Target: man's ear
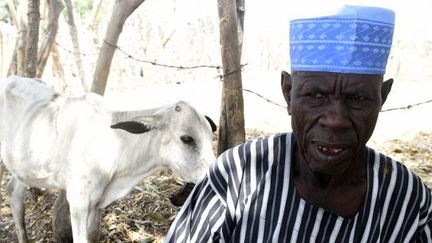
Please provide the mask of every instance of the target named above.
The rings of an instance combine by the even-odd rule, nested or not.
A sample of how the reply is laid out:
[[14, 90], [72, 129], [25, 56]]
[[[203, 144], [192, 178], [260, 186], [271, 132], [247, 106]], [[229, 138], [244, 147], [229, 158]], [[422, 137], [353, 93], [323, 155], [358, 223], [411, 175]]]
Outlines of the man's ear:
[[282, 71], [281, 74], [281, 89], [286, 102], [288, 107], [287, 106], [289, 115], [290, 113], [290, 101], [291, 101], [290, 97], [292, 86], [292, 80], [291, 76], [288, 72], [284, 71]]
[[381, 107], [382, 107], [386, 100], [391, 90], [393, 82], [393, 79], [389, 79], [384, 82], [381, 88], [381, 94], [382, 100]]

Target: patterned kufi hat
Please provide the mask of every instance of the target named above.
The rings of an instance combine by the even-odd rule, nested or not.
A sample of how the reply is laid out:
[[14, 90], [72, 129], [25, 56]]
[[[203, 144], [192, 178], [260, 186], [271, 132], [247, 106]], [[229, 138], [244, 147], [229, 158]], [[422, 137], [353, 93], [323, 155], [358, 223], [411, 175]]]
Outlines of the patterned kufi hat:
[[290, 25], [290, 49], [291, 71], [316, 71], [346, 73], [371, 74], [384, 74], [392, 42], [395, 15], [393, 11], [387, 9], [375, 7], [353, 6], [345, 6], [333, 15], [326, 16], [291, 20]]

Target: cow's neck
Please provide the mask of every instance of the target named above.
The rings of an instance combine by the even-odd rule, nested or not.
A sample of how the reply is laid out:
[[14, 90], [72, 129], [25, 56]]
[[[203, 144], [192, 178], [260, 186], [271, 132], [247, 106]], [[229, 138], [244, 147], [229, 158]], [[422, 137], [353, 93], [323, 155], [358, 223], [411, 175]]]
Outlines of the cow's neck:
[[117, 173], [119, 176], [126, 175], [133, 175], [145, 177], [153, 173], [157, 170], [165, 168], [164, 164], [159, 155], [159, 150], [161, 146], [161, 135], [159, 130], [155, 130], [142, 134], [136, 135], [132, 134], [128, 134], [128, 136], [132, 136], [126, 140], [129, 142], [121, 147], [121, 152], [120, 160], [118, 164]]
[[124, 196], [135, 186], [147, 176], [151, 175], [156, 171], [164, 168], [161, 162], [158, 154], [161, 141], [159, 131], [151, 132], [144, 135], [133, 135], [137, 138], [130, 137], [127, 139], [128, 143], [121, 148], [121, 155], [115, 169], [114, 167], [112, 177], [104, 191], [104, 195], [99, 204], [100, 209], [105, 207], [115, 200]]

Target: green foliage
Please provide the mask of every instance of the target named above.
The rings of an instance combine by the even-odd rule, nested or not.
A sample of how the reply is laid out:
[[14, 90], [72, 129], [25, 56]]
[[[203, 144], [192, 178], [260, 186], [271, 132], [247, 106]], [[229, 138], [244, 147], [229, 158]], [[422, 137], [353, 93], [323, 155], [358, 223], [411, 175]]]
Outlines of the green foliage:
[[0, 4], [0, 21], [7, 22], [9, 22], [10, 18], [9, 20], [9, 15], [8, 10], [7, 3], [4, 3]]
[[91, 13], [93, 5], [93, 0], [77, 0], [73, 1], [73, 6], [76, 11], [80, 16], [82, 18], [86, 16]]
[[[11, 22], [11, 18], [10, 20], [8, 5], [6, 1], [2, 1], [2, 3], [0, 5], [0, 21], [7, 22]], [[18, 0], [14, 0], [14, 5], [17, 6], [18, 4]]]

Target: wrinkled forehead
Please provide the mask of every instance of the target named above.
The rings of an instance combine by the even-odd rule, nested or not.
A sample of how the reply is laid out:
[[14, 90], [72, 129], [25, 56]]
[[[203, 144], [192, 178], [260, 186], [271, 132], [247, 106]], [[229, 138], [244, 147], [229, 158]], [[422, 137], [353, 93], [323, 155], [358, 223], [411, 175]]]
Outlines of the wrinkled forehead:
[[293, 71], [292, 76], [293, 84], [298, 85], [306, 83], [310, 83], [321, 86], [322, 85], [331, 84], [335, 82], [341, 82], [345, 86], [349, 86], [353, 85], [358, 86], [374, 86], [378, 87], [382, 85], [383, 79], [383, 75], [375, 74], [364, 74], [342, 73], [325, 72], [305, 71]]

